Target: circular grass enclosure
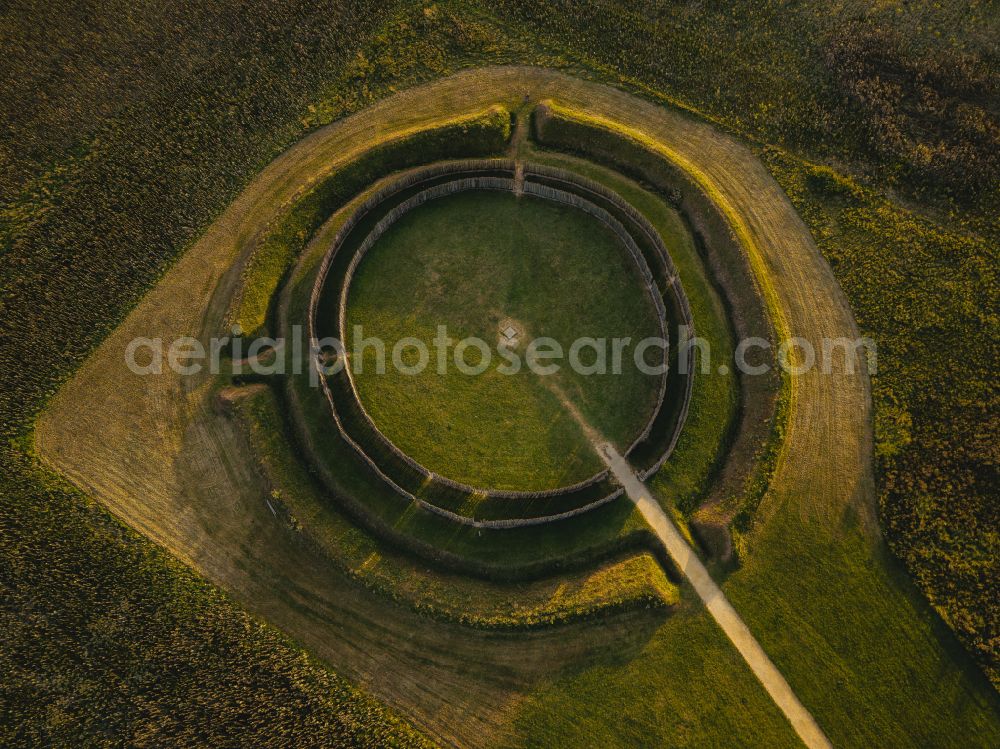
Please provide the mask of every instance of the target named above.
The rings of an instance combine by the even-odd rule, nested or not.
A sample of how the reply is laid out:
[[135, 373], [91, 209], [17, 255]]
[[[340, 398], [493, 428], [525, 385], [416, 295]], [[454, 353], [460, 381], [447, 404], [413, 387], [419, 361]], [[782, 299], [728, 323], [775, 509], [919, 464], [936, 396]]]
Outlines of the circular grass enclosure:
[[[643, 431], [655, 406], [662, 376], [642, 373], [633, 363], [633, 345], [644, 338], [661, 335], [658, 317], [632, 259], [608, 226], [580, 210], [533, 197], [493, 191], [471, 191], [433, 200], [403, 216], [377, 242], [357, 268], [347, 299], [347, 351], [355, 350], [355, 326], [360, 326], [364, 337], [385, 341], [385, 372], [378, 374], [376, 348], [368, 347], [351, 363], [359, 397], [376, 425], [400, 450], [434, 473], [465, 484], [499, 490], [544, 491], [581, 482], [604, 469], [586, 435], [557, 394], [562, 393], [604, 437], [624, 449]], [[607, 340], [607, 372], [586, 374], [572, 371], [565, 356], [557, 373], [541, 377], [524, 365], [527, 343], [542, 336], [557, 340], [567, 355], [573, 341], [583, 337]], [[463, 374], [455, 364], [455, 342], [467, 337], [477, 337], [490, 346], [492, 361], [480, 375]], [[394, 343], [408, 337], [419, 339], [429, 348], [429, 364], [418, 374], [401, 373], [391, 362]], [[501, 337], [513, 331], [516, 342], [510, 348], [523, 362], [517, 374], [504, 374], [497, 368], [508, 363], [497, 350]], [[439, 372], [439, 352], [433, 341], [442, 325], [450, 337], [444, 375]], [[621, 373], [613, 373], [612, 338], [631, 339], [621, 356]], [[472, 367], [482, 363], [480, 350], [470, 346], [462, 359]], [[401, 351], [404, 365], [417, 364], [418, 351], [409, 345]], [[579, 356], [584, 365], [594, 363], [595, 351], [586, 347]], [[652, 363], [663, 351], [650, 349], [646, 358]]]

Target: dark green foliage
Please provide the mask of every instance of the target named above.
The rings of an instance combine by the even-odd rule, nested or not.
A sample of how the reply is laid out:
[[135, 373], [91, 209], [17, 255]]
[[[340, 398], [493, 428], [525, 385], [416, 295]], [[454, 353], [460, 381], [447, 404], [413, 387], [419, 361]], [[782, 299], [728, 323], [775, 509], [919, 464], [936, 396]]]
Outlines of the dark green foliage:
[[[8, 8], [2, 21], [4, 47], [2, 115], [5, 131], [4, 169], [0, 170], [0, 192], [4, 203], [0, 223], [0, 305], [6, 319], [16, 321], [19, 335], [5, 335], [0, 352], [4, 383], [0, 390], [0, 413], [9, 427], [11, 409], [36, 408], [66, 366], [80, 360], [116, 323], [164, 268], [279, 150], [302, 131], [301, 122], [321, 86], [349, 67], [358, 47], [372, 37], [387, 14], [382, 3], [305, 2], [251, 3], [235, 9], [185, 3], [135, 5], [127, 2], [56, 12], [45, 2]], [[362, 102], [354, 88], [342, 90], [337, 105], [341, 111]], [[24, 367], [23, 361], [44, 359], [50, 366]]]
[[[359, 108], [395, 84], [444, 73], [459, 64], [512, 59], [529, 32], [541, 34], [548, 54], [523, 53], [523, 59], [573, 63], [606, 78], [642, 86], [649, 95], [675, 97], [750, 137], [817, 154], [911, 195], [897, 164], [873, 161], [864, 108], [844, 95], [843, 77], [825, 56], [853, 3], [575, 3], [503, 0], [465, 14], [459, 2], [395, 15], [393, 4], [292, 1], [201, 4], [181, 2], [53, 4], [20, 0], [0, 6], [0, 465], [0, 731], [4, 745], [111, 743], [114, 737], [157, 743], [154, 725], [190, 728], [214, 733], [185, 737], [193, 744], [288, 745], [331, 744], [336, 726], [370, 726], [375, 744], [383, 743], [383, 717], [359, 718], [367, 704], [249, 619], [75, 491], [50, 484], [26, 459], [24, 435], [49, 395], [179, 254], [269, 159], [304, 131]], [[987, 654], [996, 652], [995, 559], [980, 530], [996, 532], [996, 395], [983, 367], [995, 359], [995, 319], [976, 317], [997, 304], [987, 251], [997, 240], [965, 236], [960, 220], [942, 217], [943, 229], [881, 201], [836, 210], [828, 220], [815, 211], [849, 198], [851, 190], [822, 195], [813, 186], [796, 197], [867, 329], [880, 335], [882, 360], [900, 364], [875, 380], [885, 519], [895, 547], [954, 625]], [[918, 59], [929, 60], [942, 48], [968, 46], [970, 64], [996, 78], [996, 61], [978, 50], [996, 41], [995, 5], [916, 2], [865, 7], [869, 23], [897, 27]], [[970, 226], [995, 226], [995, 206], [990, 190], [970, 201], [987, 209], [968, 217]], [[965, 332], [962, 349], [937, 345], [954, 322]], [[124, 696], [144, 688], [146, 715], [135, 713]], [[483, 18], [500, 13], [514, 32], [500, 35]], [[140, 654], [152, 662], [153, 684], [140, 675]], [[794, 158], [781, 180], [795, 193]], [[837, 185], [830, 175], [808, 175], [817, 184]], [[961, 356], [974, 362], [969, 377]]]
[[984, 191], [995, 193], [1000, 185], [1000, 79], [994, 73], [1000, 60], [948, 48], [919, 56], [907, 53], [907, 42], [898, 30], [853, 22], [834, 32], [823, 55], [844, 98], [844, 108], [858, 119], [858, 125], [877, 161], [901, 164], [902, 176], [932, 190], [943, 187], [961, 198], [973, 198]]
[[781, 0], [683, 3], [625, 2], [614, 0], [574, 3], [557, 0], [498, 0], [496, 13], [519, 28], [534, 29], [540, 43], [572, 62], [591, 68], [649, 95], [661, 96], [696, 109], [730, 129], [755, 139], [839, 160], [907, 193], [925, 193], [937, 200], [952, 198], [982, 206], [984, 195], [1000, 197], [997, 166], [999, 109], [995, 39], [1000, 31], [1000, 16], [989, 5], [940, 3], [923, 0], [902, 4], [830, 3], [813, 0], [791, 3]]
[[[293, 647], [78, 493], [33, 465], [26, 436], [32, 420], [58, 385], [118, 321], [172, 261], [275, 154], [300, 135], [306, 123], [338, 116], [369, 101], [376, 78], [361, 79], [355, 72], [357, 50], [372, 43], [392, 10], [381, 3], [250, 3], [235, 7], [174, 3], [79, 5], [58, 10], [45, 3], [23, 3], [0, 10], [4, 56], [0, 68], [0, 150], [0, 595], [0, 744], [5, 746], [84, 745], [378, 746], [422, 744], [411, 730]], [[401, 52], [395, 57], [414, 74], [421, 72], [419, 58]], [[308, 110], [322, 96], [323, 113]]]

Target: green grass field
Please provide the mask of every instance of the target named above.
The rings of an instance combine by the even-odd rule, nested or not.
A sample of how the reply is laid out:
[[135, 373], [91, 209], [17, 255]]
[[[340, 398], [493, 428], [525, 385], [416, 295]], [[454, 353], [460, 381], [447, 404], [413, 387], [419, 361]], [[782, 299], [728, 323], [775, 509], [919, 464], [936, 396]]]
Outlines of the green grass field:
[[[332, 427], [330, 414], [320, 390], [310, 385], [308, 376], [290, 377], [283, 397], [291, 422], [302, 425], [335, 488], [335, 496], [353, 498], [360, 503], [373, 523], [438, 550], [456, 555], [479, 568], [486, 565], [493, 577], [523, 579], [528, 571], [540, 569], [551, 571], [561, 559], [580, 557], [584, 559], [605, 556], [607, 550], [642, 548], [648, 535], [641, 519], [628, 503], [616, 502], [577, 518], [561, 523], [559, 534], [541, 526], [531, 526], [514, 532], [460, 526], [427, 512], [416, 512], [392, 490], [365, 471], [359, 471], [357, 457]], [[307, 313], [308, 300], [317, 266], [341, 224], [355, 207], [351, 205], [336, 214], [322, 227], [301, 257], [282, 296], [282, 315], [288, 328]], [[673, 225], [673, 240], [683, 249], [685, 238], [683, 226]], [[296, 440], [294, 428], [285, 438]], [[716, 450], [718, 445], [707, 445], [706, 449]]]
[[[548, 377], [585, 413], [591, 425], [624, 450], [641, 433], [655, 405], [660, 376], [642, 373], [634, 364], [631, 347], [626, 349], [619, 375], [606, 358], [606, 372], [575, 371], [566, 357], [577, 338], [604, 339], [609, 358], [612, 338], [639, 340], [660, 335], [655, 312], [630, 257], [607, 227], [580, 211], [533, 198], [483, 192], [462, 194], [434, 201], [403, 217], [365, 257], [350, 289], [347, 320], [350, 352], [358, 343], [353, 326], [385, 342], [384, 375], [377, 372], [375, 349], [368, 347], [361, 361], [351, 361], [361, 399], [376, 424], [394, 444], [434, 473], [477, 487], [536, 491], [577, 483], [599, 472], [604, 467], [580, 428], [549, 388]], [[489, 361], [478, 348], [466, 349], [465, 364], [486, 369], [477, 376], [458, 370], [452, 346], [442, 374], [433, 341], [441, 325], [453, 341], [475, 336], [489, 347]], [[406, 374], [393, 366], [390, 353], [396, 341], [415, 336], [431, 352], [430, 364], [419, 374]], [[537, 375], [524, 362], [531, 339], [553, 338], [564, 353], [553, 375]], [[518, 331], [519, 343], [512, 350], [523, 364], [510, 375], [496, 349], [508, 324]], [[580, 354], [581, 364], [593, 365], [597, 354], [591, 349]], [[416, 351], [410, 346], [405, 364], [414, 366]]]
[[[997, 163], [1000, 141], [995, 45], [1000, 17], [992, 3], [737, 2], [677, 5], [456, 0], [429, 3], [109, 3], [58, 8], [18, 0], [0, 13], [5, 52], [0, 69], [0, 501], [0, 744], [11, 747], [128, 745], [379, 746], [795, 746], [795, 735], [687, 586], [669, 581], [659, 560], [642, 550], [644, 527], [626, 502], [594, 512], [566, 535], [537, 528], [495, 555], [505, 537], [433, 524], [371, 489], [346, 451], [330, 463], [342, 490], [357, 493], [387, 525], [473, 559], [528, 565], [628, 537], [633, 546], [543, 578], [499, 585], [451, 573], [359, 529], [296, 457], [283, 399], [258, 385], [234, 389], [226, 378], [134, 378], [124, 367], [123, 350], [134, 336], [207, 338], [244, 319], [249, 330], [269, 330], [298, 252], [308, 274], [331, 227], [321, 221], [357, 188], [347, 167], [361, 155], [448, 123], [459, 131], [497, 102], [522, 116], [538, 101], [553, 100], [630, 142], [632, 156], [677, 164], [731, 220], [779, 329], [808, 336], [864, 333], [878, 339], [881, 367], [876, 377], [790, 378], [765, 460], [767, 478], [721, 499], [748, 510], [737, 566], [714, 570], [727, 596], [836, 747], [991, 747], [1000, 744], [997, 575], [995, 330]], [[690, 517], [725, 469], [715, 461], [729, 426], [746, 405], [731, 376], [697, 378], [691, 414], [673, 459], [650, 484], [664, 507]], [[522, 139], [518, 152], [598, 178], [635, 203], [667, 235], [699, 324], [723, 350], [733, 347], [724, 302], [663, 191], [576, 156], [542, 151]], [[332, 176], [345, 188], [283, 220], [305, 191]], [[330, 428], [318, 399], [302, 401], [317, 430]]]
[[[361, 591], [346, 596], [336, 574], [315, 575], [317, 564], [277, 527], [261, 496], [239, 481], [237, 445], [225, 424], [207, 430], [199, 421], [212, 407], [192, 388], [190, 409], [176, 410], [167, 397], [121, 393], [121, 345], [132, 335], [163, 328], [213, 330], [212, 295], [187, 283], [193, 267], [214, 267], [221, 278], [237, 250], [230, 231], [209, 233], [181, 262], [55, 403], [38, 432], [42, 453], [124, 515], [301, 641], [438, 737], [467, 744], [530, 743], [532, 736], [575, 735], [582, 743], [623, 742], [663, 724], [662, 706], [683, 702], [691, 744], [722, 743], [725, 725], [741, 723], [737, 734], [757, 743], [787, 743], [789, 731], [764, 700], [757, 684], [692, 604], [691, 613], [650, 620], [636, 614], [587, 630], [587, 624], [500, 640], [436, 622], [432, 626]], [[857, 390], [806, 397], [821, 381], [798, 384], [789, 444], [808, 451], [809, 460], [785, 458], [752, 543], [752, 562], [731, 577], [725, 589], [813, 713], [839, 745], [868, 745], [874, 732], [902, 744], [919, 742], [918, 726], [944, 745], [980, 743], [997, 732], [996, 713], [968, 664], [927, 623], [918, 602], [885, 569], [867, 518], [871, 487], [864, 477], [862, 452], [851, 451], [865, 441]], [[764, 232], [757, 248], [765, 258], [788, 262], [811, 245], [800, 224], [779, 228], [789, 206], [753, 155], [710, 128], [614, 91], [541, 71], [515, 69], [468, 73], [392, 99], [365, 116], [413, 123], [417, 102], [427, 122], [441, 116], [457, 98], [473, 110], [500, 100], [514, 106], [529, 86], [539, 98], [559, 96], [611, 116], [628, 115], [628, 123], [704, 164], [736, 213], [767, 194], [767, 220], [751, 212], [747, 232]], [[285, 166], [293, 159], [316, 168], [371, 129], [349, 119], [290, 153], [261, 179], [261, 191], [281, 185]], [[227, 483], [204, 495], [229, 497], [198, 512], [193, 485], [178, 492], [176, 465], [185, 465], [187, 477], [211, 476], [210, 461], [229, 465]], [[844, 421], [844, 435], [856, 435], [833, 452], [807, 447], [822, 435], [810, 428], [809, 415], [822, 406]], [[819, 288], [776, 273], [773, 288], [793, 295], [790, 320], [812, 320], [822, 307], [798, 291]], [[255, 205], [280, 205], [281, 200], [254, 201], [259, 192], [237, 203], [220, 226], [255, 226], [268, 219]], [[151, 417], [160, 429], [146, 444], [94, 438], [113, 429], [138, 435]], [[114, 386], [120, 397], [117, 409], [86, 408], [91, 393]], [[143, 493], [128, 489], [139, 448], [163, 457], [141, 462]], [[389, 661], [373, 658], [350, 641], [380, 641], [376, 650], [394, 653]], [[430, 694], [409, 686], [444, 673], [452, 674]], [[376, 635], [364, 635], [354, 622], [374, 618], [380, 622]], [[725, 672], [732, 700], [718, 702], [719, 674]], [[809, 574], [786, 562], [789, 551], [808, 564]], [[477, 663], [456, 680], [456, 661]], [[845, 465], [857, 465], [860, 475], [845, 480]], [[829, 581], [835, 581], [837, 607], [830, 607]], [[854, 612], [852, 628], [841, 627], [846, 612]], [[705, 668], [706, 658], [730, 665]], [[844, 673], [852, 674], [849, 690], [842, 687]], [[752, 705], [753, 723], [746, 723], [746, 705]], [[330, 633], [352, 631], [349, 640]], [[207, 317], [189, 311], [208, 308]]]

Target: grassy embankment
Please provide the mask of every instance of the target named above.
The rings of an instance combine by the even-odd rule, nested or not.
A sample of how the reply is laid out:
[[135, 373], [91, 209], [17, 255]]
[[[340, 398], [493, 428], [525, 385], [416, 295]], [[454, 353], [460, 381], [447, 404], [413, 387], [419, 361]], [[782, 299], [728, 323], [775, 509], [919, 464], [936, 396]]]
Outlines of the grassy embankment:
[[[618, 550], [641, 547], [647, 536], [631, 509], [624, 503], [605, 508], [597, 519], [576, 521], [566, 534], [552, 534], [539, 527], [518, 532], [515, 540], [510, 533], [460, 528], [436, 516], [412, 511], [397, 495], [358, 467], [355, 456], [337, 436], [318, 389], [310, 385], [308, 376], [291, 377], [292, 408], [301, 409], [301, 421], [309, 425], [307, 439], [314, 440], [324, 463], [331, 467], [339, 499], [319, 501], [338, 523], [337, 508], [343, 498], [353, 498], [353, 503], [362, 507], [367, 518], [384, 532], [419, 538], [427, 554], [453, 562], [456, 554], [480, 574], [497, 579], [550, 575], [568, 566], [585, 566], [577, 575], [588, 574], [587, 559], [618, 557]], [[288, 285], [283, 318], [289, 325], [283, 332], [290, 335], [292, 325], [304, 315], [316, 265], [349, 209], [337, 214], [319, 230]], [[640, 555], [654, 585], [634, 585], [635, 576], [629, 567], [622, 567], [623, 584], [610, 584], [617, 562], [613, 559], [603, 574], [610, 589], [621, 590], [624, 584], [631, 592], [616, 599], [615, 607], [650, 603], [650, 592], [663, 577], [648, 555]], [[284, 244], [284, 256], [294, 258], [305, 239], [282, 228], [282, 222], [294, 219], [300, 213], [296, 205], [267, 232], [287, 242], [287, 237], [296, 237], [294, 244]], [[478, 596], [467, 599], [471, 608], [462, 615], [484, 624], [491, 620], [492, 592], [483, 592], [484, 609], [477, 609]], [[280, 279], [279, 274], [266, 275], [267, 264], [259, 264], [251, 282], [262, 287], [275, 287]], [[573, 617], [581, 606], [569, 607], [560, 614], [558, 604], [553, 604], [556, 613], [548, 618]], [[411, 595], [398, 591], [392, 595], [426, 609], [434, 604], [413, 602]], [[424, 577], [424, 570], [417, 565], [397, 574]], [[442, 616], [456, 616], [454, 604], [445, 604], [438, 613]], [[602, 607], [611, 598], [596, 596], [588, 610]], [[286, 438], [296, 442], [303, 437], [290, 427]], [[295, 515], [313, 515], [316, 505], [309, 510], [300, 506]], [[325, 547], [338, 555], [336, 542]], [[316, 503], [315, 486], [310, 497], [302, 498]], [[322, 181], [315, 190], [330, 192]], [[660, 603], [673, 600], [669, 592]], [[368, 154], [360, 154], [359, 160], [370, 160]], [[329, 179], [337, 182], [339, 171]], [[413, 156], [419, 158], [420, 150], [413, 150]]]
[[[560, 524], [561, 533], [552, 533], [544, 526], [506, 531], [460, 527], [435, 515], [410, 509], [395, 493], [357, 468], [356, 457], [336, 436], [318, 390], [308, 385], [308, 378], [291, 378], [288, 396], [302, 423], [307, 424], [307, 438], [314, 443], [333, 481], [339, 501], [350, 497], [362, 515], [362, 525], [390, 535], [397, 545], [413, 548], [415, 543], [422, 554], [493, 579], [546, 575], [572, 566], [588, 568], [587, 560], [604, 557], [618, 549], [635, 549], [648, 543], [648, 533], [627, 503], [616, 503], [577, 519]], [[318, 234], [293, 276], [285, 295], [289, 321], [305, 311], [316, 265], [349, 209], [333, 217]], [[289, 439], [301, 439], [292, 428]], [[672, 229], [682, 232], [683, 227], [676, 223]]]
[[[546, 692], [551, 696], [557, 693], [561, 695], [557, 701], [548, 704], [571, 708], [562, 711], [560, 720], [553, 724], [554, 716], [543, 709], [526, 719], [524, 725], [532, 727], [542, 736], [553, 734], [547, 732], [565, 723], [558, 722], [565, 718], [573, 722], [574, 716], [587, 715], [589, 721], [578, 721], [580, 728], [594, 728], [593, 720], [605, 719], [603, 732], [589, 736], [607, 735], [607, 732], [638, 730], [640, 725], [649, 726], [652, 719], [665, 730], [673, 729], [695, 731], [700, 738], [713, 736], [713, 726], [729, 727], [734, 731], [727, 737], [738, 736], [760, 740], [773, 729], [775, 736], [780, 736], [780, 722], [776, 724], [762, 718], [767, 714], [767, 705], [762, 705], [760, 711], [753, 711], [760, 716], [751, 730], [740, 720], [729, 723], [715, 713], [710, 719], [706, 716], [712, 712], [710, 705], [717, 705], [728, 714], [730, 710], [742, 717], [747, 706], [739, 707], [735, 704], [722, 705], [711, 700], [691, 700], [692, 694], [719, 694], [721, 684], [730, 676], [739, 683], [733, 685], [732, 694], [745, 694], [752, 702], [754, 698], [753, 683], [746, 681], [746, 675], [740, 676], [740, 663], [724, 663], [721, 668], [706, 666], [697, 673], [678, 668], [673, 673], [687, 673], [683, 689], [675, 692], [687, 711], [695, 711], [697, 715], [682, 716], [679, 722], [663, 721], [660, 713], [643, 715], [633, 701], [629, 703], [633, 709], [629, 712], [622, 711], [623, 704], [621, 700], [609, 699], [606, 686], [601, 690], [602, 702], [596, 704], [597, 693], [593, 691], [591, 700], [586, 697], [584, 672], [579, 672], [575, 684], [571, 676], [568, 682], [558, 682], [563, 688], [554, 687]], [[900, 725], [919, 726], [929, 739], [945, 745], [949, 735], [957, 742], [964, 731], [985, 730], [981, 713], [977, 713], [974, 699], [969, 705], [964, 726], [960, 730], [949, 721], [940, 721], [949, 724], [925, 727], [923, 722], [911, 712], [919, 709], [920, 714], [933, 714], [939, 721], [941, 716], [950, 716], [955, 714], [953, 697], [967, 691], [967, 685], [959, 679], [937, 679], [934, 689], [925, 688], [927, 668], [935, 658], [941, 659], [936, 675], [942, 673], [953, 674], [953, 666], [949, 665], [949, 660], [940, 656], [941, 650], [934, 638], [924, 636], [918, 644], [910, 638], [908, 653], [914, 661], [913, 681], [904, 684], [892, 678], [887, 690], [875, 689], [871, 680], [863, 677], [874, 662], [882, 664], [884, 668], [878, 671], [880, 676], [894, 673], [892, 664], [899, 662], [883, 652], [868, 654], [867, 665], [857, 662], [854, 671], [863, 675], [852, 680], [851, 689], [842, 691], [837, 696], [846, 702], [871, 708], [871, 715], [865, 714], [870, 722], [865, 723], [860, 720], [860, 711], [853, 721], [850, 716], [842, 721], [843, 730], [864, 731], [866, 726], [878, 725], [883, 737], [890, 736], [900, 739], [900, 743], [906, 743], [900, 732]], [[898, 634], [901, 618], [905, 622], [910, 614], [905, 613], [912, 604], [906, 599], [891, 595], [891, 585], [888, 594], [883, 590], [875, 590], [877, 600], [885, 601], [883, 614], [873, 618], [883, 622], [887, 631]], [[664, 697], [657, 702], [661, 705], [668, 704], [664, 695], [676, 686], [669, 683], [662, 683], [664, 661], [645, 656], [630, 660], [644, 673], [657, 674], [657, 683], [641, 682], [651, 687]], [[679, 639], [675, 639], [668, 651], [676, 656], [685, 653], [697, 652], [702, 660], [725, 654], [713, 645], [705, 649], [686, 650], [682, 647]], [[815, 679], [821, 685], [825, 685], [825, 675], [830, 669], [813, 668], [808, 678]], [[854, 643], [846, 642], [832, 648], [834, 660], [852, 647]], [[668, 654], [662, 644], [644, 651], [649, 656]], [[850, 572], [860, 572], [862, 583], [867, 584], [872, 579], [864, 577], [865, 569], [855, 570]], [[879, 635], [872, 636], [862, 627], [863, 632], [871, 642], [879, 642]], [[950, 729], [949, 733], [936, 736], [930, 734], [939, 728]], [[617, 673], [620, 667], [610, 664], [598, 670], [603, 671], [609, 668]], [[586, 704], [589, 709], [585, 713], [574, 711], [573, 707], [581, 707]], [[309, 641], [322, 652], [322, 645], [310, 636]], [[622, 700], [628, 699], [630, 689], [620, 690]], [[854, 610], [855, 599], [846, 602], [849, 610]], [[838, 694], [838, 689], [826, 689], [828, 695]], [[792, 613], [801, 613], [801, 607], [792, 606]], [[522, 90], [526, 83], [519, 80], [515, 85]], [[628, 110], [618, 106], [612, 110], [620, 113]], [[918, 693], [920, 698], [911, 700], [906, 697]], [[631, 719], [626, 721], [619, 720], [623, 714]], [[635, 680], [627, 680], [630, 687], [635, 685]], [[420, 710], [415, 704], [411, 703], [411, 709]], [[802, 653], [796, 653], [792, 658], [801, 657]], [[816, 589], [811, 585], [806, 585], [806, 589]], [[699, 631], [696, 627], [692, 627], [692, 633]], [[473, 81], [478, 87], [482, 81]], [[275, 610], [274, 614], [280, 617], [281, 613]], [[822, 724], [824, 718], [817, 712]], [[817, 530], [808, 525], [807, 530]], [[794, 565], [798, 571], [802, 565]], [[439, 721], [437, 730], [442, 730]], [[544, 698], [540, 706], [544, 708]], [[754, 174], [751, 168], [747, 173]], [[600, 100], [605, 93], [601, 91]], [[679, 123], [672, 123], [676, 128]]]
[[[574, 556], [574, 549], [603, 548], [620, 532], [634, 537], [640, 528], [627, 505], [618, 505], [575, 522], [555, 536], [542, 528], [511, 532], [459, 531], [435, 517], [420, 517], [399, 509], [395, 497], [380, 486], [367, 484], [359, 477], [351, 481], [350, 471], [336, 471], [347, 494], [358, 494], [385, 522], [431, 541], [436, 549], [469, 555], [473, 562], [489, 563], [494, 575], [510, 576], [518, 566], [558, 567]], [[518, 615], [496, 618], [494, 600], [504, 601], [496, 589], [482, 588], [477, 596], [465, 598], [464, 609], [455, 605], [453, 596], [441, 597], [441, 586], [435, 587], [433, 576], [402, 564], [393, 554], [384, 554], [362, 566], [347, 560], [354, 572], [392, 596], [440, 616], [461, 618], [483, 626], [521, 624], [576, 616], [605, 606], [628, 607], [654, 602], [650, 592], [660, 590], [660, 603], [674, 601], [674, 595], [655, 582], [663, 573], [648, 568], [646, 581], [634, 576], [635, 564], [649, 565], [653, 560], [644, 555], [600, 568], [604, 591], [598, 594], [593, 586], [584, 586], [578, 599], [568, 600], [553, 599], [546, 614], [531, 610], [532, 593], [523, 586], [517, 593]], [[704, 316], [705, 329], [701, 331], [717, 348], [728, 346], [719, 301], [714, 298], [690, 238], [675, 212], [633, 183], [609, 171], [590, 166], [591, 175], [634, 199], [656, 224], [671, 247], [697, 308], [712, 308], [713, 314]], [[302, 525], [333, 554], [342, 557], [343, 540], [319, 524], [343, 524], [311, 487], [299, 483], [290, 490], [279, 481], [274, 484], [297, 518], [310, 517]], [[703, 470], [722, 440], [725, 420], [703, 422], [716, 429], [700, 433], [696, 442], [701, 462], [682, 452], [674, 469], [678, 473]], [[325, 443], [323, 453], [328, 458], [338, 453], [337, 440], [332, 437], [322, 405], [304, 408], [306, 418], [317, 422], [313, 431]], [[324, 227], [313, 243], [321, 253], [338, 226], [336, 219]], [[285, 475], [302, 470], [286, 457], [284, 464], [275, 450], [268, 450], [267, 461], [275, 461]], [[422, 586], [424, 601], [415, 600], [407, 590], [415, 584]], [[704, 402], [719, 406], [710, 387], [703, 395]], [[310, 403], [316, 399], [316, 393], [306, 389], [301, 396]], [[561, 574], [564, 582], [588, 572]], [[342, 459], [353, 466], [351, 455], [345, 454]], [[547, 154], [547, 160], [558, 162], [560, 157]], [[305, 258], [306, 268], [315, 267]], [[302, 274], [310, 279], [311, 269]], [[725, 378], [706, 378], [723, 382]]]
[[[326, 411], [315, 388], [306, 386], [306, 377], [292, 379], [291, 398], [329, 470], [338, 496], [360, 498], [364, 524], [394, 538], [395, 543], [407, 546], [411, 538], [416, 540], [422, 553], [493, 578], [505, 579], [514, 576], [537, 575], [580, 563], [595, 554], [602, 556], [613, 550], [648, 543], [648, 534], [627, 503], [617, 503], [577, 519], [561, 523], [559, 533], [551, 533], [544, 526], [504, 532], [457, 527], [435, 516], [408, 508], [395, 494], [377, 482], [366, 480], [366, 473], [348, 469], [357, 465], [351, 452], [333, 434]], [[606, 170], [595, 169], [594, 177], [603, 180], [611, 187], [630, 191], [661, 231], [681, 268], [682, 278], [695, 305], [706, 313], [704, 334], [717, 349], [726, 350], [727, 344], [721, 306], [705, 277], [690, 237], [677, 215], [662, 202], [633, 183]], [[704, 419], [701, 439], [690, 443], [690, 449], [681, 455], [673, 470], [688, 476], [706, 470], [711, 465], [725, 432], [727, 416], [718, 420]], [[334, 220], [323, 229], [292, 278], [289, 322], [304, 313], [314, 268], [339, 224]], [[721, 404], [711, 387], [704, 392], [698, 412], [707, 407], [718, 409], [726, 403], [726, 377], [708, 378], [723, 383]]]

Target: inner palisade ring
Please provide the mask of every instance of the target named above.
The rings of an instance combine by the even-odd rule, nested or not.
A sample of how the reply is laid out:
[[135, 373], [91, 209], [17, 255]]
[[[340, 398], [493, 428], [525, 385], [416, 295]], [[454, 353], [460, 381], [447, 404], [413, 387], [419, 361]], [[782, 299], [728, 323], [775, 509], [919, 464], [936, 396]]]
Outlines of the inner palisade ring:
[[[624, 449], [640, 438], [658, 409], [666, 376], [666, 314], [648, 284], [649, 271], [622, 224], [592, 201], [551, 186], [529, 183], [507, 189], [502, 176], [465, 177], [406, 192], [367, 233], [360, 232], [338, 306], [326, 305], [323, 314], [336, 316], [346, 353], [346, 382], [373, 426], [399, 452], [434, 475], [460, 484], [497, 490], [540, 492], [578, 484], [600, 473], [604, 465], [593, 443], [594, 433]], [[581, 427], [580, 415], [593, 431]]]

